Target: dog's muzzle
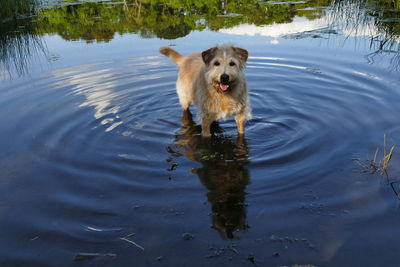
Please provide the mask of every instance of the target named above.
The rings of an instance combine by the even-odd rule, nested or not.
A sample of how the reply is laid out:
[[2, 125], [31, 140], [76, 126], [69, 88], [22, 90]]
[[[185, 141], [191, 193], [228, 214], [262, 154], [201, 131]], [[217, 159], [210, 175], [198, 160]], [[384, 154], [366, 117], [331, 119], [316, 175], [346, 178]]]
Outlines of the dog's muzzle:
[[220, 77], [220, 82], [219, 87], [221, 91], [227, 91], [229, 88], [229, 75], [228, 75], [224, 73]]

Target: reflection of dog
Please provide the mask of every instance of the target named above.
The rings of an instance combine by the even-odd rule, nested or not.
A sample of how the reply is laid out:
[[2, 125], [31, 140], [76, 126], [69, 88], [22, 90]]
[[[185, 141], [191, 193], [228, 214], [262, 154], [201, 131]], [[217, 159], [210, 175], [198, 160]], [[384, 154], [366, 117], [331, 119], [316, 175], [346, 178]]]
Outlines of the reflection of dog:
[[[212, 222], [213, 226], [221, 235], [225, 239], [235, 239], [234, 232], [247, 229], [248, 227], [246, 221], [245, 190], [250, 181], [249, 177], [249, 173], [245, 166], [248, 162], [248, 150], [245, 140], [243, 136], [239, 136], [235, 143], [231, 139], [220, 135], [212, 137], [211, 142], [201, 137], [200, 132], [200, 127], [194, 124], [190, 111], [184, 111], [182, 119], [183, 127], [176, 137], [175, 146], [179, 153], [184, 155], [189, 159], [201, 163], [202, 167], [194, 169], [193, 172], [198, 175], [201, 182], [209, 191], [207, 195], [208, 200], [211, 204], [212, 212]], [[216, 123], [212, 125], [213, 130], [218, 131], [218, 127]]]
[[245, 120], [250, 117], [250, 108], [248, 98], [248, 89], [245, 77], [243, 72], [248, 56], [248, 52], [244, 49], [228, 45], [214, 47], [200, 53], [194, 53], [184, 57], [174, 50], [168, 47], [161, 47], [160, 52], [170, 58], [180, 69], [176, 86], [179, 100], [183, 110], [188, 110], [191, 103], [195, 105], [198, 109], [198, 116], [202, 125], [202, 134], [205, 136], [210, 136], [210, 126], [213, 121], [234, 116], [237, 124], [237, 130], [240, 135], [244, 134], [244, 128]]

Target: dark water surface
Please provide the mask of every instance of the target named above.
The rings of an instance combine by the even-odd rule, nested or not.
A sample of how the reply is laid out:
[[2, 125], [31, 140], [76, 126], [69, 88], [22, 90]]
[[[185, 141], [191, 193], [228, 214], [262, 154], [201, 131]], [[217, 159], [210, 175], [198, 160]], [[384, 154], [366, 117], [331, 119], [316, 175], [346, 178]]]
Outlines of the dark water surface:
[[[400, 209], [397, 193], [400, 179], [400, 155], [396, 146], [386, 176], [365, 167], [378, 147], [377, 166], [382, 156], [385, 135], [387, 149], [400, 143], [400, 77], [399, 73], [400, 5], [398, 1], [295, 1], [263, 2], [247, 1], [173, 2], [153, 1], [55, 2], [37, 3], [16, 15], [12, 0], [3, 2], [0, 36], [0, 196], [0, 266], [289, 266], [297, 264], [310, 264], [316, 266], [398, 266]], [[184, 54], [204, 50], [216, 44], [230, 42], [248, 50], [250, 54], [246, 75], [250, 88], [253, 118], [246, 124], [246, 138], [238, 138], [233, 119], [214, 125], [214, 136], [210, 139], [201, 138], [200, 127], [189, 114], [182, 114], [175, 91], [177, 68], [157, 51], [160, 46], [170, 45]]]

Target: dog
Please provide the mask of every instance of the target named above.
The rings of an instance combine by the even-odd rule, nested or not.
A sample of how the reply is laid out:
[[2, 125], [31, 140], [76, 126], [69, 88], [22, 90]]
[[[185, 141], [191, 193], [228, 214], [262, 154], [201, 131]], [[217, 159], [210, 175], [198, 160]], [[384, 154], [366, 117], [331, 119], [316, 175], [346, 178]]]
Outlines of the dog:
[[202, 127], [202, 135], [206, 137], [211, 136], [210, 126], [212, 122], [234, 116], [236, 121], [237, 129], [239, 135], [244, 135], [245, 121], [251, 117], [251, 111], [248, 96], [248, 88], [243, 69], [245, 68], [248, 57], [248, 51], [244, 49], [227, 44], [213, 47], [200, 53], [195, 53], [185, 56], [181, 54], [169, 47], [160, 47], [160, 53], [168, 57], [180, 68], [176, 85], [176, 88], [180, 104], [184, 112], [189, 110], [190, 103], [197, 107], [197, 114]]

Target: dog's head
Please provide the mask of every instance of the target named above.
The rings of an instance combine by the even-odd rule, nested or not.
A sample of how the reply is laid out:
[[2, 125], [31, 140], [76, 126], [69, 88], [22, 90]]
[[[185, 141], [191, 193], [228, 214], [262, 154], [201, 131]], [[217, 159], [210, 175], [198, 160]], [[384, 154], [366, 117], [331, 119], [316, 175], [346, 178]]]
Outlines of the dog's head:
[[246, 65], [248, 54], [247, 50], [229, 45], [223, 45], [214, 47], [202, 52], [202, 57], [205, 64], [207, 68], [207, 74], [208, 78], [213, 84], [214, 88], [221, 92], [227, 92], [235, 87], [236, 84], [244, 80], [243, 73], [243, 69]]

